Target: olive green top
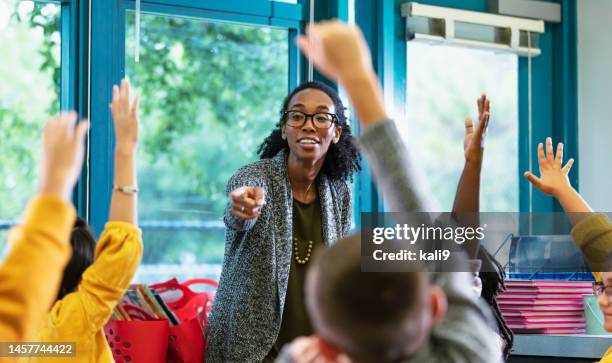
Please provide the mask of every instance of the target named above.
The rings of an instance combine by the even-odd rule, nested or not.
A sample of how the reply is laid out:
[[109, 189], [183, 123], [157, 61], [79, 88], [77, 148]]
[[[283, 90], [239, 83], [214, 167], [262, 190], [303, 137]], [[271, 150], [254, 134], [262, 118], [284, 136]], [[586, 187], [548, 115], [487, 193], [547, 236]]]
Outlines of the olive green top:
[[[317, 249], [324, 246], [321, 216], [321, 206], [318, 196], [312, 203], [305, 204], [293, 199], [293, 236], [292, 257], [287, 292], [280, 330], [275, 346], [276, 353], [285, 345], [297, 337], [311, 335], [313, 332], [308, 315], [305, 308], [305, 299], [304, 288], [307, 268], [310, 266], [312, 255]], [[298, 259], [304, 262], [307, 257], [309, 259], [305, 264], [301, 264], [296, 261], [296, 246]], [[309, 241], [312, 241], [311, 256], [308, 256]]]

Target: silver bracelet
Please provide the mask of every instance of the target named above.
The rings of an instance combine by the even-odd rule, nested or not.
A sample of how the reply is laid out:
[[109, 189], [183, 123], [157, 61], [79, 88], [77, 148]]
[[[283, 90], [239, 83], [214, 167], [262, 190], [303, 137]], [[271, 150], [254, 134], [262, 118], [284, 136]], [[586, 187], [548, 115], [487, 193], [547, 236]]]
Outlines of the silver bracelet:
[[113, 191], [117, 191], [128, 194], [137, 194], [139, 190], [137, 187], [129, 186], [115, 186], [117, 185], [113, 186]]

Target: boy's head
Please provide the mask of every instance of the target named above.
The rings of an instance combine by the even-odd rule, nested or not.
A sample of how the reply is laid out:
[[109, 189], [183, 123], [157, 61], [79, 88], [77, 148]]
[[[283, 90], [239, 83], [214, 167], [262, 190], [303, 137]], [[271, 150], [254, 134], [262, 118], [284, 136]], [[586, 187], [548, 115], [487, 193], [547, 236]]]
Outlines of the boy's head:
[[71, 234], [72, 256], [64, 271], [63, 277], [58, 295], [58, 300], [63, 298], [66, 295], [76, 290], [77, 287], [85, 270], [93, 263], [96, 243], [95, 238], [91, 229], [85, 221], [78, 216]]
[[316, 256], [308, 273], [306, 284], [307, 307], [315, 332], [331, 344], [344, 352], [355, 362], [392, 362], [412, 355], [427, 341], [433, 324], [443, 318], [446, 312], [446, 296], [440, 288], [429, 284], [429, 274], [422, 272], [385, 273], [361, 272], [361, 259], [360, 236], [356, 235], [342, 240], [331, 247], [323, 250]]

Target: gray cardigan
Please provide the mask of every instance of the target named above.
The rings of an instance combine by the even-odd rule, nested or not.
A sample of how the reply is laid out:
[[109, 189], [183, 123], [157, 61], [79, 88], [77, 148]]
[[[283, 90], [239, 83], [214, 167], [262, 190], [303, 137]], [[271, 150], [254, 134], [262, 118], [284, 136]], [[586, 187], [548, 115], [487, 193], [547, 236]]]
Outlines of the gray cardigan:
[[[287, 152], [281, 152], [273, 158], [260, 160], [239, 169], [230, 179], [227, 186], [227, 193], [241, 186], [259, 186], [266, 191], [266, 203], [260, 216], [254, 220], [244, 221], [233, 217], [229, 203], [225, 210], [226, 240], [224, 260], [219, 286], [207, 325], [206, 361], [210, 363], [221, 362], [250, 362], [261, 361], [271, 349], [277, 338], [284, 306], [291, 261], [292, 213], [293, 196], [287, 172]], [[352, 201], [350, 189], [345, 182], [331, 180], [320, 174], [317, 185], [320, 200], [324, 243], [328, 245], [345, 236], [351, 227], [352, 215]]]

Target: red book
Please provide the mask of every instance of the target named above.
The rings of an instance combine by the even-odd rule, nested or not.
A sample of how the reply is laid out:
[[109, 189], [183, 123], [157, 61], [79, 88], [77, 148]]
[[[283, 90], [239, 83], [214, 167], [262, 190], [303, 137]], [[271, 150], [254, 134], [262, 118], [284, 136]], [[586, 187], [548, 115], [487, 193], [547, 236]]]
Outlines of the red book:
[[533, 334], [556, 335], [570, 335], [585, 334], [587, 329], [576, 328], [578, 329], [532, 329], [534, 330], [526, 329], [519, 329], [513, 330], [514, 333], [519, 334]]
[[522, 318], [508, 317], [504, 317], [508, 324], [539, 324], [548, 323], [552, 324], [579, 323], [585, 324], [585, 320], [583, 316], [571, 317], [573, 318], [567, 317], [557, 317], [549, 316], [551, 317], [537, 318]]
[[556, 323], [546, 322], [544, 323], [526, 323], [524, 324], [520, 323], [516, 324], [512, 323], [508, 323], [508, 327], [511, 329], [571, 329], [585, 329], [585, 322], [563, 323]]
[[535, 286], [529, 287], [517, 287], [512, 286], [507, 288], [507, 290], [502, 294], [580, 294], [580, 295], [593, 293], [592, 287], [539, 287]]
[[506, 317], [512, 318], [516, 318], [520, 317], [525, 318], [555, 317], [568, 317], [572, 318], [577, 317], [582, 317], [583, 313], [582, 309], [578, 310], [571, 311], [525, 311], [510, 309], [501, 309], [502, 314]]
[[507, 288], [515, 287], [519, 287], [523, 288], [527, 287], [540, 288], [583, 288], [588, 289], [592, 288], [592, 281], [574, 281], [552, 280], [506, 280], [505, 284]]
[[498, 300], [537, 300], [550, 301], [569, 300], [573, 300], [582, 301], [583, 299], [582, 295], [568, 294], [521, 294], [505, 293], [497, 297]]
[[500, 307], [502, 311], [516, 311], [520, 312], [543, 311], [564, 311], [583, 312], [583, 304], [557, 305], [527, 305], [529, 306], [518, 304], [507, 304], [500, 302]]
[[582, 299], [566, 299], [562, 300], [558, 299], [498, 299], [499, 305], [516, 305], [528, 307], [531, 306], [578, 306], [583, 307]]

